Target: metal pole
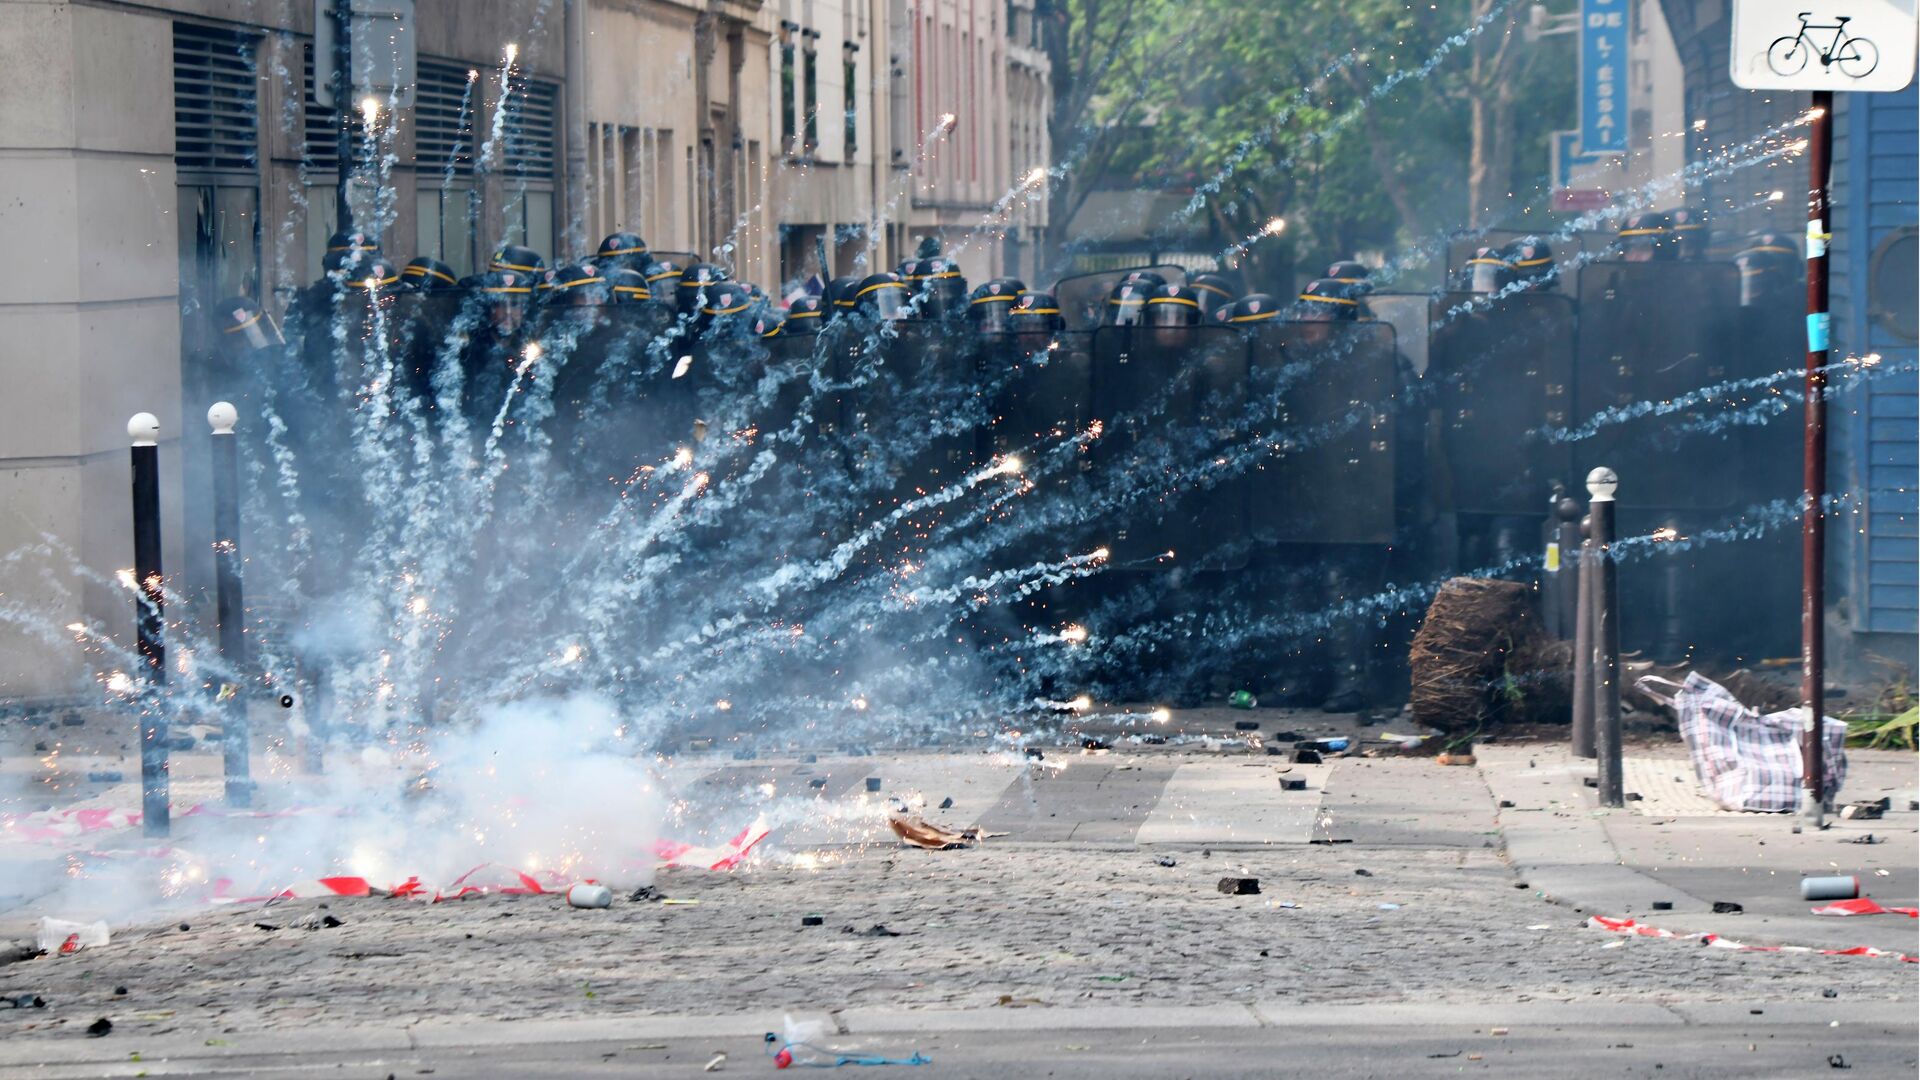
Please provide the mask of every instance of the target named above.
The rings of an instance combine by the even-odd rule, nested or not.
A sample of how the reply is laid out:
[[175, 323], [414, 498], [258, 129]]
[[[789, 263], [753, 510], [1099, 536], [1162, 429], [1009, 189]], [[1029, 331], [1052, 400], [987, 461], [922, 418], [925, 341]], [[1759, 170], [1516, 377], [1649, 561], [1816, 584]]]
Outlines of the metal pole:
[[337, 154], [336, 233], [350, 233], [354, 229], [348, 192], [352, 171], [352, 123], [353, 111], [351, 101], [351, 0], [333, 0], [331, 15], [334, 25], [334, 35], [331, 78], [332, 92], [338, 119], [337, 138]]
[[1802, 738], [1803, 787], [1801, 815], [1821, 825], [1825, 813], [1823, 716], [1824, 670], [1824, 511], [1826, 455], [1825, 398], [1830, 329], [1827, 247], [1830, 239], [1828, 192], [1831, 172], [1833, 94], [1829, 91], [1813, 92], [1813, 129], [1809, 147], [1807, 274], [1807, 349], [1805, 387], [1804, 471], [1802, 633], [1802, 703], [1806, 710]]
[[159, 690], [166, 682], [164, 635], [163, 580], [157, 442], [161, 425], [152, 413], [139, 413], [130, 419], [127, 426], [130, 444], [137, 649], [143, 664], [136, 680], [142, 707], [141, 775], [144, 832], [149, 836], [167, 836], [170, 831], [169, 751], [170, 729]]
[[[1594, 725], [1594, 668], [1593, 603], [1592, 540], [1582, 539], [1573, 549], [1574, 555], [1576, 599], [1573, 665], [1572, 753], [1577, 757], [1591, 759], [1596, 756]], [[1584, 521], [1574, 528], [1583, 530], [1590, 522]]]
[[1615, 492], [1618, 481], [1612, 470], [1602, 467], [1591, 471], [1586, 482], [1591, 495], [1590, 514], [1593, 549], [1590, 562], [1593, 651], [1594, 722], [1600, 802], [1605, 807], [1625, 807], [1622, 765], [1621, 700], [1619, 682], [1618, 587], [1614, 557], [1610, 547], [1615, 537]]
[[217, 402], [206, 415], [212, 430], [212, 469], [214, 512], [214, 551], [216, 574], [216, 612], [221, 656], [239, 682], [222, 687], [223, 723], [223, 749], [226, 801], [233, 808], [251, 807], [253, 786], [250, 776], [250, 739], [247, 710], [251, 695], [238, 683], [248, 681], [239, 534], [237, 437], [233, 434], [238, 412], [230, 402]]

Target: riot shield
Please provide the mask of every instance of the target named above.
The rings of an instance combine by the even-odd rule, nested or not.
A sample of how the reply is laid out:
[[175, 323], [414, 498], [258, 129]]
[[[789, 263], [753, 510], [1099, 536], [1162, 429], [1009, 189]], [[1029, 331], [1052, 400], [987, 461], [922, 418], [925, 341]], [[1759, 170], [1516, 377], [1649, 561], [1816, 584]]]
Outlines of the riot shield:
[[1272, 321], [1253, 325], [1246, 338], [1250, 379], [1255, 394], [1276, 404], [1259, 417], [1265, 428], [1254, 431], [1249, 440], [1261, 449], [1261, 461], [1248, 476], [1252, 531], [1265, 542], [1384, 545], [1394, 543], [1397, 520], [1396, 471], [1398, 364], [1393, 328], [1380, 322], [1322, 323]]
[[1157, 273], [1170, 285], [1184, 284], [1187, 272], [1180, 266], [1168, 264], [1154, 264], [1073, 276], [1061, 279], [1052, 289], [1068, 331], [1090, 331], [1101, 323], [1108, 298], [1116, 284], [1128, 274], [1143, 271]]
[[1436, 459], [1432, 462], [1437, 506], [1466, 514], [1541, 517], [1547, 512], [1555, 481], [1575, 489], [1570, 444], [1550, 434], [1566, 427], [1571, 414], [1575, 324], [1572, 300], [1552, 293], [1525, 292], [1491, 298], [1469, 293], [1444, 293], [1432, 302], [1429, 360], [1423, 380], [1437, 424], [1431, 433]]
[[[1574, 462], [1581, 476], [1596, 466], [1612, 467], [1621, 478], [1619, 498], [1622, 509], [1721, 510], [1735, 505], [1736, 487], [1720, 480], [1739, 471], [1737, 445], [1725, 436], [1676, 424], [1650, 407], [1732, 379], [1740, 361], [1738, 274], [1730, 263], [1605, 261], [1584, 266], [1579, 275], [1580, 320], [1576, 353]], [[1644, 404], [1648, 415], [1634, 415]]]
[[1364, 298], [1365, 307], [1377, 320], [1393, 328], [1398, 349], [1407, 362], [1409, 373], [1415, 378], [1424, 377], [1429, 366], [1430, 327], [1434, 317], [1434, 293], [1371, 293]]
[[895, 321], [870, 324], [874, 350], [864, 377], [842, 399], [843, 428], [856, 490], [873, 493], [866, 503], [869, 513], [882, 517], [899, 506], [962, 481], [982, 464], [982, 436], [988, 416], [980, 391], [977, 357], [965, 329], [950, 323]]
[[[1568, 237], [1556, 233], [1549, 239], [1557, 272], [1554, 277], [1560, 291], [1572, 293], [1579, 270], [1589, 262], [1606, 254], [1616, 239], [1610, 232], [1580, 231]], [[1451, 281], [1451, 271], [1465, 266], [1476, 250], [1482, 247], [1503, 248], [1517, 241], [1539, 237], [1540, 233], [1506, 229], [1490, 229], [1482, 231], [1463, 232], [1449, 237], [1446, 263]]]
[[1219, 465], [1217, 453], [1235, 440], [1234, 430], [1245, 415], [1247, 396], [1246, 355], [1236, 331], [1206, 325], [1180, 328], [1100, 327], [1093, 336], [1090, 388], [1093, 415], [1106, 429], [1091, 451], [1099, 493], [1112, 509], [1110, 547], [1116, 568], [1159, 563], [1170, 551], [1180, 566], [1200, 570], [1233, 569], [1245, 565], [1248, 516], [1246, 479]]

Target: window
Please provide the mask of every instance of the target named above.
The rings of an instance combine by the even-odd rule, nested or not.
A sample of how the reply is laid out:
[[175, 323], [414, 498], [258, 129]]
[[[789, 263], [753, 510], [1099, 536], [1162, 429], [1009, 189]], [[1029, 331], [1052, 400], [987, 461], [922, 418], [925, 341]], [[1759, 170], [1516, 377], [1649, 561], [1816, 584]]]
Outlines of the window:
[[781, 45], [781, 130], [783, 144], [789, 153], [795, 153], [796, 115], [801, 106], [796, 97], [795, 46], [791, 38], [792, 24], [784, 24]]
[[514, 87], [505, 107], [500, 173], [504, 180], [503, 218], [505, 229], [504, 242], [523, 244], [551, 258], [554, 248], [554, 181], [557, 174], [558, 92], [555, 84], [525, 80]]
[[859, 45], [847, 42], [844, 53], [843, 92], [845, 104], [844, 113], [844, 133], [845, 147], [843, 159], [850, 163], [854, 160], [858, 147], [858, 109], [859, 97], [857, 81], [857, 52]]
[[415, 104], [412, 113], [415, 130], [415, 159], [418, 166], [416, 196], [416, 254], [440, 259], [462, 277], [474, 271], [473, 230], [477, 198], [474, 185], [474, 92], [478, 84], [465, 67], [423, 59], [418, 64]]
[[[309, 44], [304, 47], [303, 143], [300, 167], [306, 184], [324, 183], [330, 186], [337, 182], [339, 117], [336, 110], [319, 105], [315, 93], [315, 72], [313, 46]], [[352, 150], [355, 160], [363, 160], [370, 156], [366, 130], [356, 114], [351, 122], [353, 139]]]
[[177, 167], [182, 171], [255, 173], [258, 163], [258, 101], [254, 38], [185, 24], [175, 24], [173, 42]]
[[816, 151], [819, 145], [818, 126], [818, 81], [817, 77], [818, 59], [816, 50], [809, 44], [804, 50], [803, 90], [805, 111], [804, 118], [804, 150], [810, 153]]

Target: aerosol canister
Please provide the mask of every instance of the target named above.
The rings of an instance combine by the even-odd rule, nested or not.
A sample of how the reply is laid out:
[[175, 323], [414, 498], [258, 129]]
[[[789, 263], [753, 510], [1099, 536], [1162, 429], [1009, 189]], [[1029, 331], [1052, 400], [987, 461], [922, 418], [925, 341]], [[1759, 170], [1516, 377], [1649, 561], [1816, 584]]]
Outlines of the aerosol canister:
[[1801, 890], [1803, 899], [1809, 901], [1841, 900], [1854, 899], [1860, 896], [1860, 882], [1856, 875], [1809, 877], [1801, 879]]

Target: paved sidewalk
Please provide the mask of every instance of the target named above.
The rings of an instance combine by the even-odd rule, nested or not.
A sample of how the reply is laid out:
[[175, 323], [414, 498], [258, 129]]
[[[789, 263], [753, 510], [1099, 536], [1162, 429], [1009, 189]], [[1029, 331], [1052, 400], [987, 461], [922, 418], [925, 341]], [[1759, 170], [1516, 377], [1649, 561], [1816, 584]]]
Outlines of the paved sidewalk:
[[[1911, 753], [1850, 751], [1845, 799], [1893, 798], [1894, 809], [1879, 821], [1832, 821], [1829, 828], [1793, 833], [1794, 816], [1730, 813], [1682, 797], [1692, 772], [1682, 750], [1656, 750], [1631, 756], [1625, 774], [1671, 784], [1651, 809], [1691, 812], [1645, 813], [1636, 802], [1624, 810], [1604, 810], [1583, 779], [1596, 775], [1593, 761], [1574, 759], [1563, 746], [1534, 744], [1478, 747], [1480, 770], [1498, 801], [1500, 824], [1513, 865], [1526, 881], [1549, 898], [1589, 914], [1633, 917], [1644, 923], [1687, 933], [1709, 931], [1742, 942], [1844, 948], [1863, 944], [1920, 956], [1920, 921], [1896, 915], [1839, 918], [1814, 916], [1799, 894], [1799, 879], [1808, 875], [1859, 875], [1866, 894], [1888, 906], [1914, 906], [1920, 889], [1920, 857], [1915, 838], [1920, 816], [1906, 809], [1914, 788], [1915, 760]], [[1714, 915], [1715, 901], [1739, 903], [1744, 913]], [[1671, 902], [1671, 910], [1653, 910], [1654, 902]]]

